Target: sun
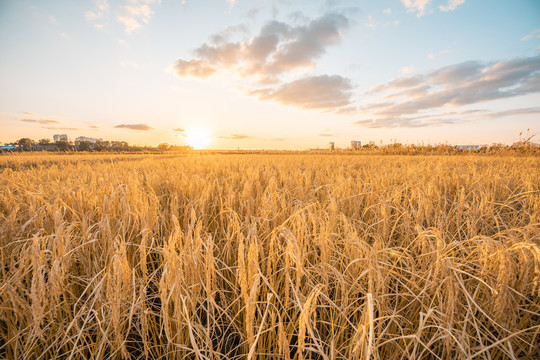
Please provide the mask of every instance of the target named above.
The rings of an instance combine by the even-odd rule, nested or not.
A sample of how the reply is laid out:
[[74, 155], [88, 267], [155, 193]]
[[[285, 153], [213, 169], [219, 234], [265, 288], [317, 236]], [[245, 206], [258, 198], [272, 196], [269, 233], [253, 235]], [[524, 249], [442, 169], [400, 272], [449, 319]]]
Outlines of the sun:
[[186, 140], [187, 144], [195, 149], [205, 149], [211, 142], [211, 136], [207, 130], [199, 128], [195, 129], [190, 129], [186, 131]]

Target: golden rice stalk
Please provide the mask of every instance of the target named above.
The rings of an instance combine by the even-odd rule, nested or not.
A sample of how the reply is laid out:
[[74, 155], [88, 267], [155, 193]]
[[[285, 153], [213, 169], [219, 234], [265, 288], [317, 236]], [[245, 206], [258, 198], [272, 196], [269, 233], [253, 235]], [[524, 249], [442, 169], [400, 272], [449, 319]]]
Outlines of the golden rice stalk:
[[310, 293], [303, 306], [299, 316], [299, 321], [298, 344], [298, 351], [299, 359], [301, 360], [304, 358], [305, 342], [306, 331], [310, 324], [310, 318], [316, 309], [317, 298], [320, 292], [321, 292], [322, 286], [316, 286]]

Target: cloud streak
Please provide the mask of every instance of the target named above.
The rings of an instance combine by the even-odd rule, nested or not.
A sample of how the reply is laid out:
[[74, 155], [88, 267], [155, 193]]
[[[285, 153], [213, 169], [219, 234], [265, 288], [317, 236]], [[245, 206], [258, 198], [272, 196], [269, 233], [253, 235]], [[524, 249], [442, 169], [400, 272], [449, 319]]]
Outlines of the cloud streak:
[[52, 130], [70, 130], [74, 131], [76, 130], [80, 130], [80, 128], [66, 127], [55, 127], [45, 126], [41, 128]]
[[530, 40], [534, 37], [540, 39], [540, 28], [534, 30], [530, 33], [526, 35], [522, 38], [521, 37], [521, 41], [526, 41]]
[[153, 128], [146, 124], [120, 124], [113, 127], [116, 128], [127, 129], [132, 130], [145, 131], [153, 129]]
[[[400, 0], [407, 10], [407, 12], [416, 13], [418, 17], [425, 15], [429, 8], [431, 4], [431, 0]], [[439, 10], [443, 12], [447, 12], [455, 10], [459, 6], [465, 3], [466, 0], [448, 0], [447, 5], [440, 5]]]
[[47, 119], [22, 119], [19, 121], [24, 122], [30, 123], [45, 124], [56, 124], [60, 123], [59, 121]]
[[231, 134], [233, 135], [229, 135], [219, 136], [220, 139], [235, 140], [247, 139], [252, 138], [251, 136], [242, 134]]

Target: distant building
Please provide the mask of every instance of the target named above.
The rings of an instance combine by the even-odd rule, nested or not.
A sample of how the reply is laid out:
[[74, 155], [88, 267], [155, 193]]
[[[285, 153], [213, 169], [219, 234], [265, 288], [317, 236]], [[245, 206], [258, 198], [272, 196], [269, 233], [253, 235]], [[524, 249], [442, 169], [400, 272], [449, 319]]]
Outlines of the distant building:
[[329, 148], [330, 150], [334, 150], [335, 148], [335, 144], [334, 142], [330, 142], [329, 144]]
[[57, 145], [53, 143], [51, 144], [39, 144], [33, 145], [33, 150], [36, 151], [57, 151], [58, 149]]
[[76, 142], [86, 142], [95, 143], [103, 140], [100, 138], [94, 138], [82, 136], [80, 136], [75, 139]]
[[357, 141], [353, 140], [352, 142], [351, 140], [351, 149], [353, 150], [357, 150], [361, 148], [361, 141]]
[[16, 149], [16, 147], [11, 145], [2, 145], [1, 147], [0, 145], [0, 150], [3, 151], [15, 151]]
[[56, 142], [68, 142], [68, 138], [67, 134], [56, 134], [54, 135], [53, 136], [53, 141]]
[[480, 150], [480, 145], [459, 145], [456, 147], [460, 150], [465, 150], [476, 151]]

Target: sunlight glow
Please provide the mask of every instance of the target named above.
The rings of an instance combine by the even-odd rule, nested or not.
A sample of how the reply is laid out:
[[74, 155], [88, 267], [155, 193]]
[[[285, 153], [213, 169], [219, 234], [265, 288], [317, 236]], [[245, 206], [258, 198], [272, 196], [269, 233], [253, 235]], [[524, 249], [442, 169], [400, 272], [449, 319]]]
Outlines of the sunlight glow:
[[199, 128], [195, 129], [190, 129], [186, 131], [186, 140], [187, 144], [195, 149], [204, 149], [212, 142], [211, 136], [207, 130]]

